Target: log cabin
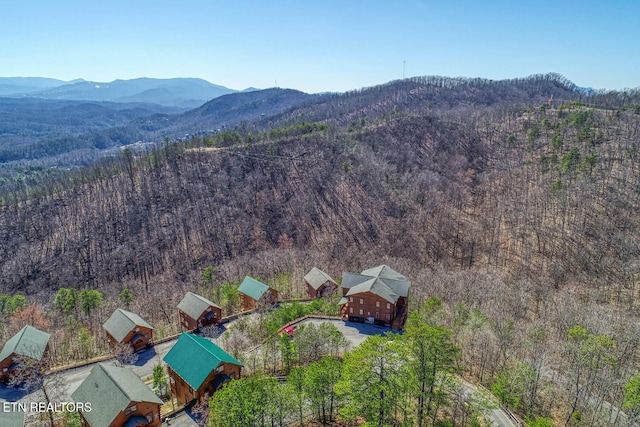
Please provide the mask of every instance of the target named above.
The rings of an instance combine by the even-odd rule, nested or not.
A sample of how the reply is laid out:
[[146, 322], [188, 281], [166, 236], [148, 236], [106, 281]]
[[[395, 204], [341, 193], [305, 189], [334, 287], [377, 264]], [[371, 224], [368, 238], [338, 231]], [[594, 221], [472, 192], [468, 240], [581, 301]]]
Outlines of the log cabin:
[[72, 394], [72, 398], [76, 403], [91, 404], [90, 410], [79, 410], [82, 427], [158, 427], [162, 425], [160, 413], [160, 407], [163, 403], [143, 381], [131, 369], [118, 367], [104, 363], [98, 363], [91, 371], [89, 375]]
[[278, 303], [278, 291], [259, 281], [248, 276], [246, 276], [238, 289], [239, 295], [241, 299], [242, 310], [246, 311], [254, 309], [261, 303], [270, 308]]
[[187, 333], [182, 333], [176, 343], [163, 359], [167, 366], [172, 395], [176, 397], [179, 403], [186, 405], [195, 401], [201, 402], [206, 396], [210, 396], [227, 382], [240, 377], [243, 364], [237, 360], [208, 339]]
[[320, 298], [331, 295], [338, 289], [338, 284], [326, 273], [314, 266], [304, 277], [304, 281], [307, 289], [307, 292], [310, 298]]
[[192, 292], [188, 292], [178, 305], [179, 315], [181, 326], [184, 330], [193, 330], [219, 323], [222, 317], [222, 308], [205, 298]]
[[139, 351], [152, 345], [153, 343], [153, 327], [136, 314], [122, 309], [116, 309], [110, 318], [104, 323], [103, 328], [105, 329], [110, 344], [114, 347], [118, 345], [130, 345], [135, 352]]
[[48, 352], [48, 348], [50, 335], [31, 326], [28, 325], [23, 328], [6, 342], [0, 354], [0, 380], [4, 381], [8, 380], [12, 370], [16, 367], [19, 359], [23, 361], [28, 360], [39, 362], [43, 360]]

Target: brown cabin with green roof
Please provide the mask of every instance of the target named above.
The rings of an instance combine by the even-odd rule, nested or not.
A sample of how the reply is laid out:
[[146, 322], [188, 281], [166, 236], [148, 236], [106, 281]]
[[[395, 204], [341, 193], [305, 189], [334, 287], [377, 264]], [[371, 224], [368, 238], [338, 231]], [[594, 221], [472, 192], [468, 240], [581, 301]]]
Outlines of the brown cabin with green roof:
[[48, 346], [50, 334], [41, 331], [31, 326], [27, 325], [7, 341], [0, 352], [0, 381], [6, 381], [9, 377], [12, 371], [17, 365], [19, 358], [24, 361], [29, 360], [40, 362], [45, 358], [48, 351]]
[[277, 304], [278, 300], [278, 291], [259, 281], [248, 276], [246, 276], [238, 288], [238, 292], [241, 299], [242, 310], [246, 311], [255, 309], [259, 303], [263, 303], [266, 307], [271, 307]]
[[222, 317], [222, 308], [205, 298], [192, 292], [188, 292], [178, 305], [180, 323], [183, 329], [188, 330], [193, 330], [219, 323]]
[[91, 404], [90, 410], [79, 410], [82, 427], [158, 427], [162, 426], [160, 408], [163, 402], [155, 394], [134, 372], [127, 368], [118, 367], [104, 363], [99, 363], [91, 371], [89, 375], [72, 395], [73, 400], [78, 403]]
[[172, 393], [177, 399], [179, 403], [185, 405], [195, 401], [200, 401], [207, 395], [211, 396], [227, 382], [241, 377], [242, 364], [215, 344], [209, 340], [192, 334], [182, 333], [176, 343], [163, 359], [166, 364]]
[[110, 318], [104, 323], [103, 328], [105, 329], [110, 345], [115, 346], [120, 345], [130, 345], [134, 351], [138, 351], [153, 345], [153, 327], [136, 314], [122, 309], [116, 309]]

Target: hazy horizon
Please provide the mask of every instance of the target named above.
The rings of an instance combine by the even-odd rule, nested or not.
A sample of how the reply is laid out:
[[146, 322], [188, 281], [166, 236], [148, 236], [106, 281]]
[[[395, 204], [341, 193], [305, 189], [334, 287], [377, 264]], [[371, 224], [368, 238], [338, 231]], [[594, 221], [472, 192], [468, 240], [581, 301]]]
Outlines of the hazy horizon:
[[0, 29], [4, 42], [0, 47], [0, 69], [4, 75], [45, 77], [68, 81], [80, 78], [90, 81], [107, 82], [144, 77], [155, 78], [192, 77], [237, 90], [252, 87], [287, 87], [310, 93], [351, 90], [412, 76], [431, 75], [477, 77], [498, 80], [557, 71], [580, 87], [615, 90], [640, 87], [636, 69], [640, 69], [640, 31], [635, 18], [640, 15], [640, 3], [584, 1], [517, 3], [501, 0], [483, 4], [467, 0], [451, 2], [410, 1], [400, 4], [380, 1], [347, 3], [330, 0], [318, 5], [287, 0], [275, 3], [252, 1], [240, 3], [215, 3], [199, 0], [180, 5], [164, 0], [153, 2], [81, 2], [77, 0], [55, 3], [28, 0], [0, 5], [4, 24]]

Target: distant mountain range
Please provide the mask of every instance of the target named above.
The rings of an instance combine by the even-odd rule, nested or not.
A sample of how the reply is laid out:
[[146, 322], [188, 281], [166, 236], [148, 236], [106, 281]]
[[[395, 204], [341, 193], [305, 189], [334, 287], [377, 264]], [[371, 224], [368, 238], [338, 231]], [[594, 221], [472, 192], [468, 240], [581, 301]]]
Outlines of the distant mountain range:
[[[426, 76], [394, 81], [372, 87], [342, 93], [308, 94], [296, 90], [275, 88], [260, 90], [249, 88], [239, 92], [213, 85], [201, 79], [151, 79], [119, 80], [106, 84], [85, 81], [63, 82], [50, 79], [0, 79], [0, 85], [19, 87], [40, 87], [29, 94], [0, 97], [0, 189], [3, 177], [12, 175], [21, 167], [52, 167], [63, 168], [87, 165], [126, 146], [159, 144], [167, 138], [175, 140], [193, 136], [212, 135], [221, 132], [257, 133], [302, 122], [312, 123], [324, 122], [332, 126], [350, 126], [354, 130], [366, 122], [400, 114], [436, 113], [443, 116], [474, 114], [480, 109], [511, 108], [546, 104], [551, 97], [557, 105], [570, 101], [588, 99], [589, 104], [607, 104], [619, 94], [592, 93], [557, 74], [551, 73], [501, 81], [437, 76]], [[162, 104], [158, 99], [181, 95], [181, 105], [204, 94], [213, 98], [190, 109]], [[639, 104], [640, 91], [627, 93], [629, 104]], [[214, 98], [215, 90], [232, 92]], [[107, 97], [118, 101], [104, 101]]]
[[[80, 79], [68, 82], [53, 79], [34, 77], [14, 77], [10, 78], [0, 78], [0, 97], [20, 97], [61, 100], [104, 101], [114, 102], [135, 103], [142, 102], [187, 109], [197, 107], [210, 100], [226, 94], [234, 93], [238, 91], [210, 83], [206, 80], [194, 78], [180, 78], [164, 79], [142, 78], [127, 80], [116, 80], [108, 83], [87, 81]], [[250, 87], [247, 91], [256, 90]]]

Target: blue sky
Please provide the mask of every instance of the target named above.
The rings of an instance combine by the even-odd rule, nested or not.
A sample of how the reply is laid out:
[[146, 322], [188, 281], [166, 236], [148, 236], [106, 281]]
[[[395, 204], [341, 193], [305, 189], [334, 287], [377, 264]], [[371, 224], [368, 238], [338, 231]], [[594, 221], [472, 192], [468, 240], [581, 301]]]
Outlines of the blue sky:
[[0, 76], [41, 76], [68, 80], [79, 78], [102, 82], [140, 77], [197, 77], [235, 89], [278, 86], [294, 88], [308, 92], [341, 91], [382, 83], [402, 77], [405, 62], [405, 76], [432, 75], [483, 77], [497, 79], [526, 76], [535, 73], [558, 72], [579, 85], [597, 88], [618, 89], [640, 86], [640, 0], [493, 1], [467, 0], [436, 1], [386, 0], [259, 1], [205, 0], [104, 1], [92, 0], [5, 0], [0, 3]]

